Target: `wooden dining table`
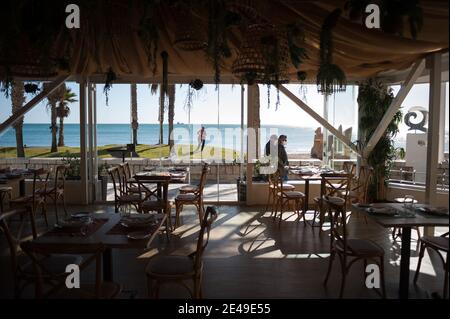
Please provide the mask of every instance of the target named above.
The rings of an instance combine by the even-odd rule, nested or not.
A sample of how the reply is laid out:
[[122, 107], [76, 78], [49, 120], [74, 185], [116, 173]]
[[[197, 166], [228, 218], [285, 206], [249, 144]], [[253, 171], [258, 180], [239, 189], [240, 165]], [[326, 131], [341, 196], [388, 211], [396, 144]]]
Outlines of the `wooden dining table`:
[[[38, 244], [84, 245], [88, 246], [102, 244], [106, 246], [106, 250], [103, 253], [103, 279], [106, 281], [113, 281], [113, 266], [112, 257], [113, 249], [148, 249], [166, 221], [166, 214], [155, 214], [156, 223], [146, 228], [129, 228], [121, 225], [122, 217], [120, 214], [112, 213], [90, 213], [93, 221], [83, 233], [79, 230], [67, 229], [55, 227], [32, 241]], [[130, 239], [127, 235], [138, 230], [148, 232], [149, 236], [145, 239]]]
[[400, 299], [407, 299], [409, 296], [409, 284], [411, 237], [411, 229], [415, 227], [440, 226], [447, 227], [449, 226], [449, 221], [448, 208], [445, 215], [440, 216], [423, 212], [417, 209], [420, 208], [433, 208], [428, 205], [415, 205], [415, 209], [406, 208], [404, 204], [396, 203], [378, 203], [370, 205], [374, 208], [384, 208], [386, 207], [394, 209], [398, 212], [398, 215], [390, 216], [382, 214], [370, 213], [368, 211], [368, 207], [364, 205], [362, 206], [355, 204], [352, 205], [352, 211], [355, 212], [365, 214], [375, 222], [385, 228], [390, 228], [394, 227], [402, 229], [401, 244], [400, 278], [399, 283], [399, 295]]

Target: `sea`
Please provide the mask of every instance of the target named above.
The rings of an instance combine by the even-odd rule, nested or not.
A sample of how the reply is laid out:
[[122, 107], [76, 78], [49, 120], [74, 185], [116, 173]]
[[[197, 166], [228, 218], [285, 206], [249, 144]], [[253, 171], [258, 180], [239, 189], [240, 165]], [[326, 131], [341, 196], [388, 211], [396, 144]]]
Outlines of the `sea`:
[[[263, 147], [273, 133], [279, 135], [283, 134], [288, 136], [288, 140], [287, 149], [288, 153], [309, 153], [312, 147], [316, 128], [286, 126], [280, 125], [274, 126], [266, 125], [262, 125], [260, 132], [261, 145]], [[241, 148], [240, 125], [230, 124], [204, 124], [207, 134], [206, 145], [211, 146], [233, 149], [239, 152]], [[132, 142], [132, 130], [130, 124], [97, 124], [97, 142], [98, 146], [117, 144], [127, 144]], [[24, 140], [24, 144], [28, 147], [42, 147], [51, 145], [51, 134], [49, 124], [24, 124], [23, 130]], [[175, 144], [197, 144], [197, 133], [201, 127], [200, 125], [178, 123], [174, 125], [174, 136]], [[153, 145], [158, 144], [159, 136], [159, 124], [140, 124], [138, 131], [138, 143]], [[65, 146], [79, 147], [79, 124], [64, 124], [64, 130]], [[0, 147], [15, 147], [16, 143], [14, 130], [10, 128], [0, 136]], [[396, 138], [396, 147], [405, 147], [405, 140], [401, 138]], [[164, 133], [164, 139], [167, 144], [168, 126], [166, 123], [163, 127]], [[354, 133], [351, 140], [357, 140]], [[446, 144], [446, 152], [448, 152], [448, 141]], [[244, 138], [244, 146], [246, 139]]]

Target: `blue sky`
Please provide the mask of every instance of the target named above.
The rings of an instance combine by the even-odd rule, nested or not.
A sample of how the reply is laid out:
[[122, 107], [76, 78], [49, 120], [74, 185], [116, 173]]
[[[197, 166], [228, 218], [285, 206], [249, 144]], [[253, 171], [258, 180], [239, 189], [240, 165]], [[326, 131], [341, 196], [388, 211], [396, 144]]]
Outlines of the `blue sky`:
[[[293, 103], [280, 93], [281, 106], [275, 111], [276, 90], [272, 88], [271, 93], [271, 104], [269, 109], [267, 103], [267, 87], [261, 87], [261, 124], [280, 124], [296, 126], [313, 127], [318, 126], [313, 120]], [[98, 123], [130, 123], [130, 86], [126, 84], [115, 84], [109, 94], [109, 106], [106, 106], [103, 85], [97, 85]], [[191, 113], [191, 123], [199, 124], [206, 123], [217, 123], [218, 97], [214, 85], [206, 85], [194, 98]], [[240, 124], [240, 117], [241, 101], [240, 86], [221, 85], [219, 90], [220, 100], [220, 122], [228, 124]], [[158, 115], [159, 94], [152, 96], [148, 85], [138, 85], [138, 114], [140, 123], [157, 123]], [[188, 123], [188, 113], [185, 107], [188, 85], [176, 85], [175, 122]], [[25, 123], [49, 123], [50, 115], [45, 106], [46, 100], [31, 110], [25, 117]], [[323, 97], [316, 92], [315, 86], [308, 86], [307, 102], [318, 112], [322, 112], [323, 106]], [[0, 121], [4, 121], [11, 113], [11, 102], [0, 95]], [[71, 114], [65, 123], [79, 123], [79, 104], [74, 102], [71, 106]], [[79, 89], [77, 83], [66, 83], [79, 96]], [[299, 93], [300, 85], [293, 85], [289, 88], [295, 93]], [[32, 97], [27, 96], [27, 101]]]

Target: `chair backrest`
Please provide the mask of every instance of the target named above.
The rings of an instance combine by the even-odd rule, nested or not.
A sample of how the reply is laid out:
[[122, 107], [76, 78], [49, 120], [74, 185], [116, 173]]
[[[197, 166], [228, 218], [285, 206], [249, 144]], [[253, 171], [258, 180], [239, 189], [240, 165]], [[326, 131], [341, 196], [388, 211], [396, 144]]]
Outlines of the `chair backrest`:
[[[25, 213], [24, 209], [21, 211], [17, 209], [15, 210], [7, 211], [1, 214], [0, 215], [0, 229], [5, 236], [9, 247], [12, 272], [15, 276], [20, 271], [20, 267], [18, 261], [19, 246], [20, 244], [21, 238], [13, 235], [9, 228], [8, 223], [9, 219], [16, 214]], [[20, 237], [20, 231], [18, 235]]]
[[32, 195], [32, 199], [33, 211], [35, 211], [38, 197], [41, 197], [43, 193], [44, 194], [46, 193], [50, 174], [50, 171], [41, 168], [37, 169], [34, 169], [32, 173], [33, 177], [32, 192], [31, 197]]
[[347, 240], [346, 219], [345, 206], [337, 205], [331, 201], [325, 198], [323, 200], [327, 210], [329, 211], [329, 216], [331, 217], [330, 228], [330, 247], [332, 247], [335, 242], [339, 242], [342, 246], [345, 252], [347, 252]]
[[213, 223], [217, 217], [217, 212], [214, 207], [208, 206], [201, 222], [199, 236], [197, 242], [197, 247], [195, 255], [195, 259], [194, 268], [196, 272], [201, 270], [202, 264], [202, 260], [203, 254], [208, 244], [210, 235], [210, 231]]
[[54, 177], [54, 184], [55, 190], [64, 190], [65, 186], [65, 183], [67, 172], [70, 167], [69, 163], [65, 165], [57, 165]]
[[357, 166], [355, 163], [348, 161], [347, 161], [343, 163], [343, 171], [344, 171], [349, 174], [355, 175]]
[[[67, 273], [63, 273], [57, 274], [50, 271], [43, 261], [45, 256], [62, 254], [67, 255], [87, 255], [87, 257], [83, 258], [83, 262], [78, 265], [80, 270], [81, 271], [95, 261], [95, 293], [91, 296], [94, 298], [101, 298], [102, 270], [102, 254], [106, 248], [103, 244], [82, 245], [72, 244], [63, 244], [57, 243], [53, 244], [47, 243], [38, 243], [30, 241], [21, 243], [22, 250], [32, 259], [36, 278], [36, 298], [44, 298], [52, 296], [65, 286], [65, 281], [67, 277]], [[44, 291], [44, 280], [51, 280], [54, 284], [49, 290]], [[83, 285], [80, 285], [79, 289], [83, 290]], [[87, 293], [92, 293], [87, 291], [83, 291]]]
[[205, 163], [204, 162], [202, 169], [202, 171], [199, 183], [198, 188], [197, 194], [201, 196], [203, 195], [203, 190], [205, 186], [207, 177], [207, 175], [210, 169], [209, 164]]
[[343, 197], [346, 200], [349, 192], [353, 175], [346, 173], [325, 173], [321, 175], [321, 197], [328, 196], [332, 196], [341, 192], [345, 192]]
[[119, 169], [118, 167], [114, 167], [107, 170], [113, 184], [115, 198], [116, 201], [122, 193], [121, 184], [122, 186], [121, 179]]

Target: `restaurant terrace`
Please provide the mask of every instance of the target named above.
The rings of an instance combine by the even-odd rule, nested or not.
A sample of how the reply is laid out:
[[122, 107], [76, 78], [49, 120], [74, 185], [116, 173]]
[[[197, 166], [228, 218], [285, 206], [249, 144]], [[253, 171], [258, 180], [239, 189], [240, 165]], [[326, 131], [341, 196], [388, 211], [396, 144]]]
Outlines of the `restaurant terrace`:
[[[0, 125], [0, 298], [89, 298], [116, 299], [175, 298], [289, 299], [360, 298], [369, 299], [448, 298], [448, 238], [449, 216], [448, 146], [448, 1], [440, 1], [288, 0], [52, 1], [6, 0], [0, 12], [0, 90], [12, 105], [12, 112]], [[311, 153], [284, 158], [286, 140], [280, 131], [270, 141], [261, 121], [262, 100], [277, 107], [285, 100], [318, 128], [311, 142]], [[209, 88], [216, 101], [207, 111], [217, 117], [217, 129], [206, 127], [208, 141], [232, 139], [238, 147], [201, 146], [203, 133], [192, 130], [190, 121], [184, 130], [174, 124], [175, 90], [187, 87], [189, 108], [195, 93]], [[109, 146], [99, 145], [98, 94], [101, 89], [107, 104], [113, 102], [111, 92], [118, 85], [130, 85], [130, 142]], [[51, 113], [52, 148], [39, 150], [23, 146], [24, 116], [45, 101]], [[155, 146], [137, 143], [142, 128], [137, 121], [138, 85], [146, 85], [158, 99], [159, 123]], [[227, 136], [220, 119], [230, 102], [223, 99], [222, 89], [233, 86], [240, 112], [233, 114], [239, 123]], [[64, 146], [63, 124], [75, 102], [79, 113], [79, 148]], [[418, 84], [426, 87], [428, 105], [406, 106], [406, 101]], [[321, 111], [304, 99], [296, 88], [306, 86], [321, 95]], [[80, 289], [70, 289], [66, 281], [68, 265], [81, 270]], [[345, 109], [351, 109], [356, 121], [349, 127], [334, 119]], [[397, 145], [401, 122], [408, 126], [404, 148]], [[8, 130], [16, 136], [14, 148], [3, 145]], [[351, 104], [340, 98], [350, 91]], [[77, 86], [78, 97], [68, 87]]]

